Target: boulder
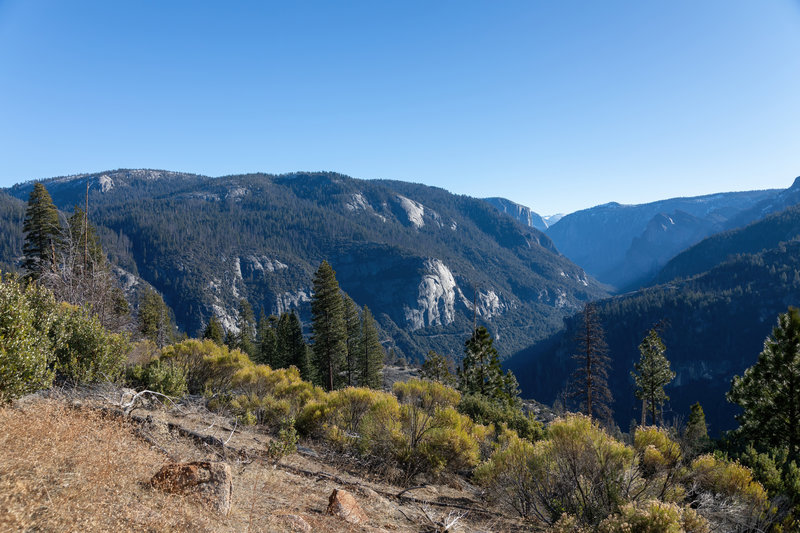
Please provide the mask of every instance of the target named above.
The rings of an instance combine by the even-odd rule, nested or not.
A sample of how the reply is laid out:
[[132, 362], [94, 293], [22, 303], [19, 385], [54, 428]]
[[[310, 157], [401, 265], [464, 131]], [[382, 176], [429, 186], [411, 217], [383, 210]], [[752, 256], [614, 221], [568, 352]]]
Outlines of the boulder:
[[329, 498], [329, 504], [325, 514], [339, 517], [352, 524], [359, 524], [367, 521], [367, 517], [352, 494], [344, 490], [338, 489], [334, 489]]
[[283, 515], [277, 515], [278, 520], [290, 531], [303, 532], [301, 533], [311, 532], [313, 529], [303, 517], [293, 514], [287, 514]]
[[164, 466], [151, 478], [151, 485], [160, 490], [171, 493], [194, 496], [203, 502], [209, 504], [216, 510], [225, 515], [229, 513], [231, 504], [232, 482], [232, 476], [230, 466], [221, 462], [199, 462], [171, 463]]

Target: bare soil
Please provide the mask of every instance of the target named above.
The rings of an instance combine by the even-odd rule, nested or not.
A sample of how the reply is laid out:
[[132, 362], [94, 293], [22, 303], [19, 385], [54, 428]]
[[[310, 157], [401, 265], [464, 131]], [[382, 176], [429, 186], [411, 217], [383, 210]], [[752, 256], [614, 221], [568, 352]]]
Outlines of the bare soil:
[[[283, 458], [276, 464], [264, 454], [272, 437], [257, 429], [236, 427], [230, 419], [207, 411], [199, 401], [166, 407], [156, 402], [123, 415], [119, 409], [119, 391], [109, 389], [31, 396], [0, 410], [0, 531], [149, 531], [270, 532], [295, 531], [292, 515], [302, 517], [315, 532], [378, 532], [443, 531], [442, 525], [459, 518], [449, 532], [524, 531], [524, 524], [485, 507], [478, 490], [458, 475], [436, 480], [417, 478], [405, 485], [387, 481], [387, 474], [311, 442], [301, 442], [301, 452]], [[233, 473], [232, 511], [224, 517], [188, 497], [160, 493], [148, 484], [153, 474], [169, 461], [213, 460], [229, 462]], [[330, 493], [336, 488], [351, 491], [369, 519], [356, 527], [325, 513]]]

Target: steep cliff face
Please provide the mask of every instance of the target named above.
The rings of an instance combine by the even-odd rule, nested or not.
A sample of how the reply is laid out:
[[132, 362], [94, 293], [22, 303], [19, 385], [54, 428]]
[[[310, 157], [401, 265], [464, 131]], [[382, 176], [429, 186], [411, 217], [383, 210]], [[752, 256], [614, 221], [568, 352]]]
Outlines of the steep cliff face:
[[[559, 254], [548, 237], [534, 228], [522, 226], [480, 200], [451, 194], [441, 189], [400, 182], [356, 180], [334, 173], [300, 173], [277, 176], [254, 175], [213, 178], [160, 171], [132, 171], [124, 170], [56, 179], [46, 183], [57, 205], [65, 210], [82, 201], [89, 181], [91, 220], [102, 228], [105, 248], [163, 293], [181, 327], [191, 334], [199, 332], [213, 313], [228, 329], [236, 329], [238, 299], [246, 297], [257, 313], [262, 309], [268, 314], [297, 309], [308, 324], [313, 274], [324, 258], [334, 266], [341, 287], [360, 305], [368, 305], [385, 333], [385, 344], [412, 359], [421, 357], [430, 349], [459, 356], [474, 320], [486, 325], [499, 340], [500, 353], [509, 354], [556, 329], [564, 316], [606, 292], [581, 269]], [[22, 184], [9, 190], [15, 196], [25, 198], [32, 185]]]
[[509, 215], [524, 225], [536, 228], [541, 231], [545, 231], [548, 227], [548, 222], [541, 216], [530, 209], [530, 208], [507, 199], [498, 197], [484, 198], [485, 201], [500, 211]]

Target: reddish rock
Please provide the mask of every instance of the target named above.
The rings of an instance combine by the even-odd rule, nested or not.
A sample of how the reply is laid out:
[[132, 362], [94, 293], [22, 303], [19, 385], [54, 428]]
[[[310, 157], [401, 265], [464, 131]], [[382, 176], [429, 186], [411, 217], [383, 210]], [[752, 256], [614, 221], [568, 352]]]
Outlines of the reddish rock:
[[352, 524], [359, 524], [367, 521], [367, 517], [356, 500], [349, 492], [335, 488], [329, 498], [329, 504], [325, 514], [339, 517]]
[[185, 495], [194, 495], [202, 501], [211, 505], [220, 513], [227, 515], [230, 510], [232, 487], [232, 476], [230, 466], [221, 462], [191, 462], [187, 463], [174, 463], [165, 465], [151, 478], [151, 486], [166, 492]]

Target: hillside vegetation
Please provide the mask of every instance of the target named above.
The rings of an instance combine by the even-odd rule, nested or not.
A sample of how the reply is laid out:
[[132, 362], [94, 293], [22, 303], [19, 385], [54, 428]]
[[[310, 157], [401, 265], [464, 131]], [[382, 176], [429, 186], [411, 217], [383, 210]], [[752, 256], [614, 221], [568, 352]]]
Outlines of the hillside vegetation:
[[[580, 269], [558, 253], [549, 238], [534, 228], [522, 226], [478, 199], [454, 195], [437, 188], [400, 182], [356, 180], [336, 173], [299, 173], [279, 176], [262, 174], [213, 178], [162, 171], [120, 171], [53, 179], [44, 182], [58, 208], [65, 211], [83, 203], [88, 181], [90, 219], [98, 228], [98, 235], [111, 261], [154, 286], [174, 312], [178, 326], [189, 334], [198, 334], [214, 315], [229, 329], [236, 327], [239, 299], [247, 297], [257, 316], [262, 308], [268, 316], [297, 308], [304, 323], [308, 324], [312, 274], [324, 258], [331, 262], [342, 288], [362, 306], [369, 306], [384, 332], [384, 346], [416, 360], [430, 349], [457, 356], [474, 318], [504, 340], [501, 347], [503, 357], [556, 330], [562, 317], [606, 292]], [[18, 184], [7, 192], [26, 201], [33, 184]]]
[[[671, 399], [667, 408], [677, 416], [687, 416], [690, 404], [701, 401], [715, 435], [734, 427], [735, 408], [723, 400], [732, 378], [754, 363], [773, 324], [773, 317], [800, 301], [800, 242], [794, 240], [800, 233], [797, 223], [798, 211], [795, 207], [747, 227], [712, 237], [676, 258], [663, 272], [664, 279], [670, 278], [684, 265], [705, 264], [705, 257], [723, 259], [720, 263], [703, 273], [597, 302], [596, 306], [605, 330], [612, 360], [610, 384], [617, 400], [614, 407], [616, 422], [626, 428], [639, 410], [633, 394], [633, 385], [629, 375], [638, 356], [637, 346], [648, 329], [659, 323], [663, 323], [663, 337], [677, 378], [668, 388]], [[517, 375], [524, 394], [546, 402], [553, 402], [563, 390], [571, 368], [570, 356], [575, 350], [574, 336], [579, 323], [578, 316], [565, 321], [565, 328], [550, 339], [517, 354], [507, 364]], [[692, 267], [679, 271], [690, 275]]]

